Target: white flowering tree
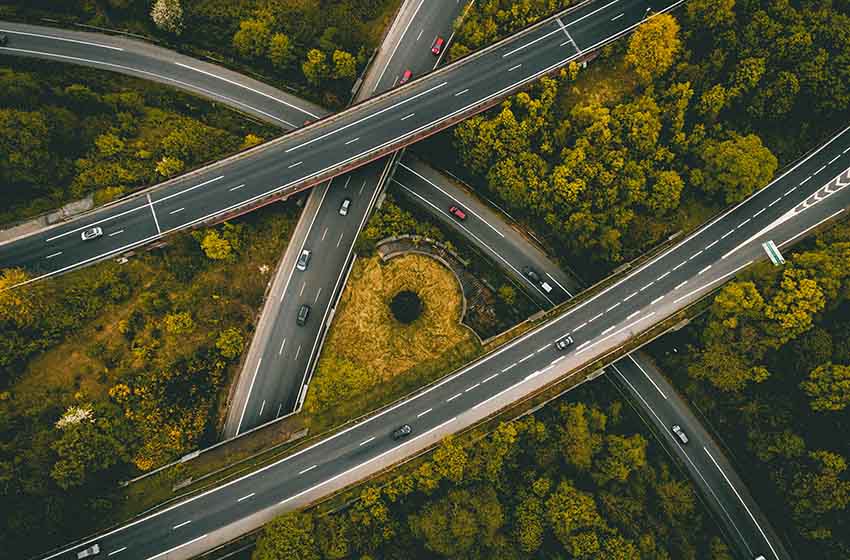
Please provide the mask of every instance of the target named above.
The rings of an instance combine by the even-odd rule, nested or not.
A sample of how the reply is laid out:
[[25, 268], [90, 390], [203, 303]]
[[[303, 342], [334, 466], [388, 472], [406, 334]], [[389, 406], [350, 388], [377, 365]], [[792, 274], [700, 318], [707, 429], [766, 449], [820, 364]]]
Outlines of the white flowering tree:
[[183, 10], [179, 0], [155, 0], [151, 12], [151, 16], [153, 21], [157, 27], [165, 31], [178, 35], [183, 31]]

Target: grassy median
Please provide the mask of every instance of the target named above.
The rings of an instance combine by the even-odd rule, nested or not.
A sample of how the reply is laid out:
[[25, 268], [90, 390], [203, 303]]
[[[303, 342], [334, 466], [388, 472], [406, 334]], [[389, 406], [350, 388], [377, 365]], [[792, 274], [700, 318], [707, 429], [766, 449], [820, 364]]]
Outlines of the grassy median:
[[[470, 329], [459, 322], [464, 308], [459, 284], [452, 272], [439, 262], [427, 256], [410, 254], [383, 263], [378, 256], [356, 262], [347, 288], [344, 292], [305, 403], [311, 429], [330, 427], [372, 409], [377, 405], [394, 399], [473, 359], [482, 352], [482, 347]], [[421, 301], [421, 313], [409, 323], [401, 322], [391, 311], [391, 302], [398, 293], [413, 292]]]

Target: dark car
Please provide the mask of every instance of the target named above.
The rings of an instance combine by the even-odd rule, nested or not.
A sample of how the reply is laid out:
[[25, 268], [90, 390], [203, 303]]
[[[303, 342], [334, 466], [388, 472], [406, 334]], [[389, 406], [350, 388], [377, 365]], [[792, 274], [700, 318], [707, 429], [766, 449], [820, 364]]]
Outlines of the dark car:
[[462, 221], [466, 219], [466, 213], [458, 207], [456, 206], [451, 206], [448, 211], [458, 219]]
[[557, 350], [562, 351], [566, 350], [570, 346], [574, 343], [574, 341], [571, 335], [567, 335], [555, 341], [555, 346]]
[[437, 36], [432, 46], [431, 51], [435, 56], [440, 55], [445, 44], [445, 40], [441, 36]]
[[409, 424], [405, 424], [393, 431], [392, 436], [394, 440], [398, 440], [406, 437], [411, 434], [412, 430], [411, 426]]
[[535, 270], [530, 267], [524, 267], [523, 272], [528, 279], [535, 283], [541, 283], [541, 278]]
[[308, 319], [311, 310], [310, 306], [306, 304], [302, 304], [298, 310], [297, 319], [297, 324], [300, 326], [304, 326]]
[[398, 85], [403, 85], [405, 84], [412, 79], [413, 74], [411, 70], [408, 69], [403, 73], [402, 77], [398, 80]]
[[0, 46], [4, 46], [7, 45], [8, 41], [8, 39], [7, 35], [3, 34], [0, 34]]

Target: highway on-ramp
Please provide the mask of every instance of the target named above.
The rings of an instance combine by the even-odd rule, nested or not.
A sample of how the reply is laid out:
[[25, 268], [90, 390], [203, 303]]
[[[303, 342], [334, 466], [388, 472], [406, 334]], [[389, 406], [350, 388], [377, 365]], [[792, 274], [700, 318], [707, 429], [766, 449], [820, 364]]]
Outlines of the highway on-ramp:
[[[236, 385], [232, 391], [224, 432], [224, 437], [232, 437], [272, 421], [296, 409], [306, 394], [306, 384], [318, 357], [321, 341], [332, 318], [331, 311], [342, 289], [351, 260], [356, 239], [393, 170], [393, 157], [386, 157], [313, 189], [274, 279]], [[389, 76], [400, 75], [406, 68], [423, 74], [435, 67], [439, 58], [431, 52], [432, 36], [449, 33], [453, 22], [464, 5], [456, 0], [432, 0], [423, 8], [423, 0], [405, 0], [366, 76], [355, 100], [368, 98], [375, 87], [389, 88], [396, 84]], [[296, 324], [296, 315], [301, 305], [310, 305], [310, 318], [303, 327]], [[303, 250], [310, 250], [311, 258], [306, 270], [296, 270], [295, 263]], [[349, 203], [346, 214], [340, 214], [344, 201]]]
[[[637, 26], [645, 17], [649, 8], [670, 9], [683, 1], [614, 0], [585, 4], [560, 17], [546, 21], [478, 53], [336, 115], [300, 129], [284, 137], [89, 214], [22, 239], [0, 245], [0, 268], [23, 267], [38, 278], [58, 273], [130, 250], [178, 230], [248, 209], [282, 194], [292, 193], [377, 158], [478, 111], [545, 74], [580, 56], [582, 52], [613, 40]], [[79, 237], [83, 229], [94, 225], [104, 228], [104, 237], [84, 243]], [[10, 32], [9, 46], [0, 48], [0, 52], [25, 50], [20, 43], [30, 36]]]

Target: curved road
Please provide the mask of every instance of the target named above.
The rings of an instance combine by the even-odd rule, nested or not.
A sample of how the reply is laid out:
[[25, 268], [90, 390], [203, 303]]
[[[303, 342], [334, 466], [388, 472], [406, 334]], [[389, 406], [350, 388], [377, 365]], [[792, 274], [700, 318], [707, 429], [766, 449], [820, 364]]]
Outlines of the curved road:
[[[493, 46], [413, 82], [257, 148], [175, 180], [147, 192], [22, 239], [0, 245], [0, 268], [20, 266], [32, 271], [36, 278], [52, 275], [140, 246], [169, 233], [229, 214], [235, 214], [279, 196], [293, 193], [392, 151], [482, 109], [533, 80], [579, 56], [581, 51], [616, 39], [642, 21], [649, 6], [660, 3], [641, 0], [611, 0], [606, 4], [590, 3], [557, 18], [542, 23]], [[11, 34], [9, 45], [0, 49], [26, 55], [25, 41], [33, 39], [30, 35]], [[80, 232], [91, 225], [103, 226], [106, 236], [90, 242], [81, 242]], [[667, 10], [684, 1], [665, 2]]]
[[[185, 558], [210, 548], [272, 518], [275, 513], [304, 504], [389, 465], [490, 414], [520, 397], [604, 356], [649, 327], [687, 305], [764, 255], [759, 242], [770, 237], [781, 247], [844, 212], [850, 198], [850, 126], [763, 189], [614, 284], [526, 334], [415, 395], [327, 439], [264, 468], [47, 558], [68, 558], [88, 543], [98, 541], [106, 553], [124, 554], [124, 558]], [[736, 515], [752, 515], [754, 524], [740, 528], [740, 538], [753, 554], [777, 560], [791, 558], [760, 513], [744, 511]], [[409, 422], [415, 431], [408, 440], [396, 441], [389, 436], [394, 428]], [[576, 340], [570, 352], [558, 353], [552, 343], [568, 333]], [[738, 490], [724, 507], [728, 510], [747, 510]]]

